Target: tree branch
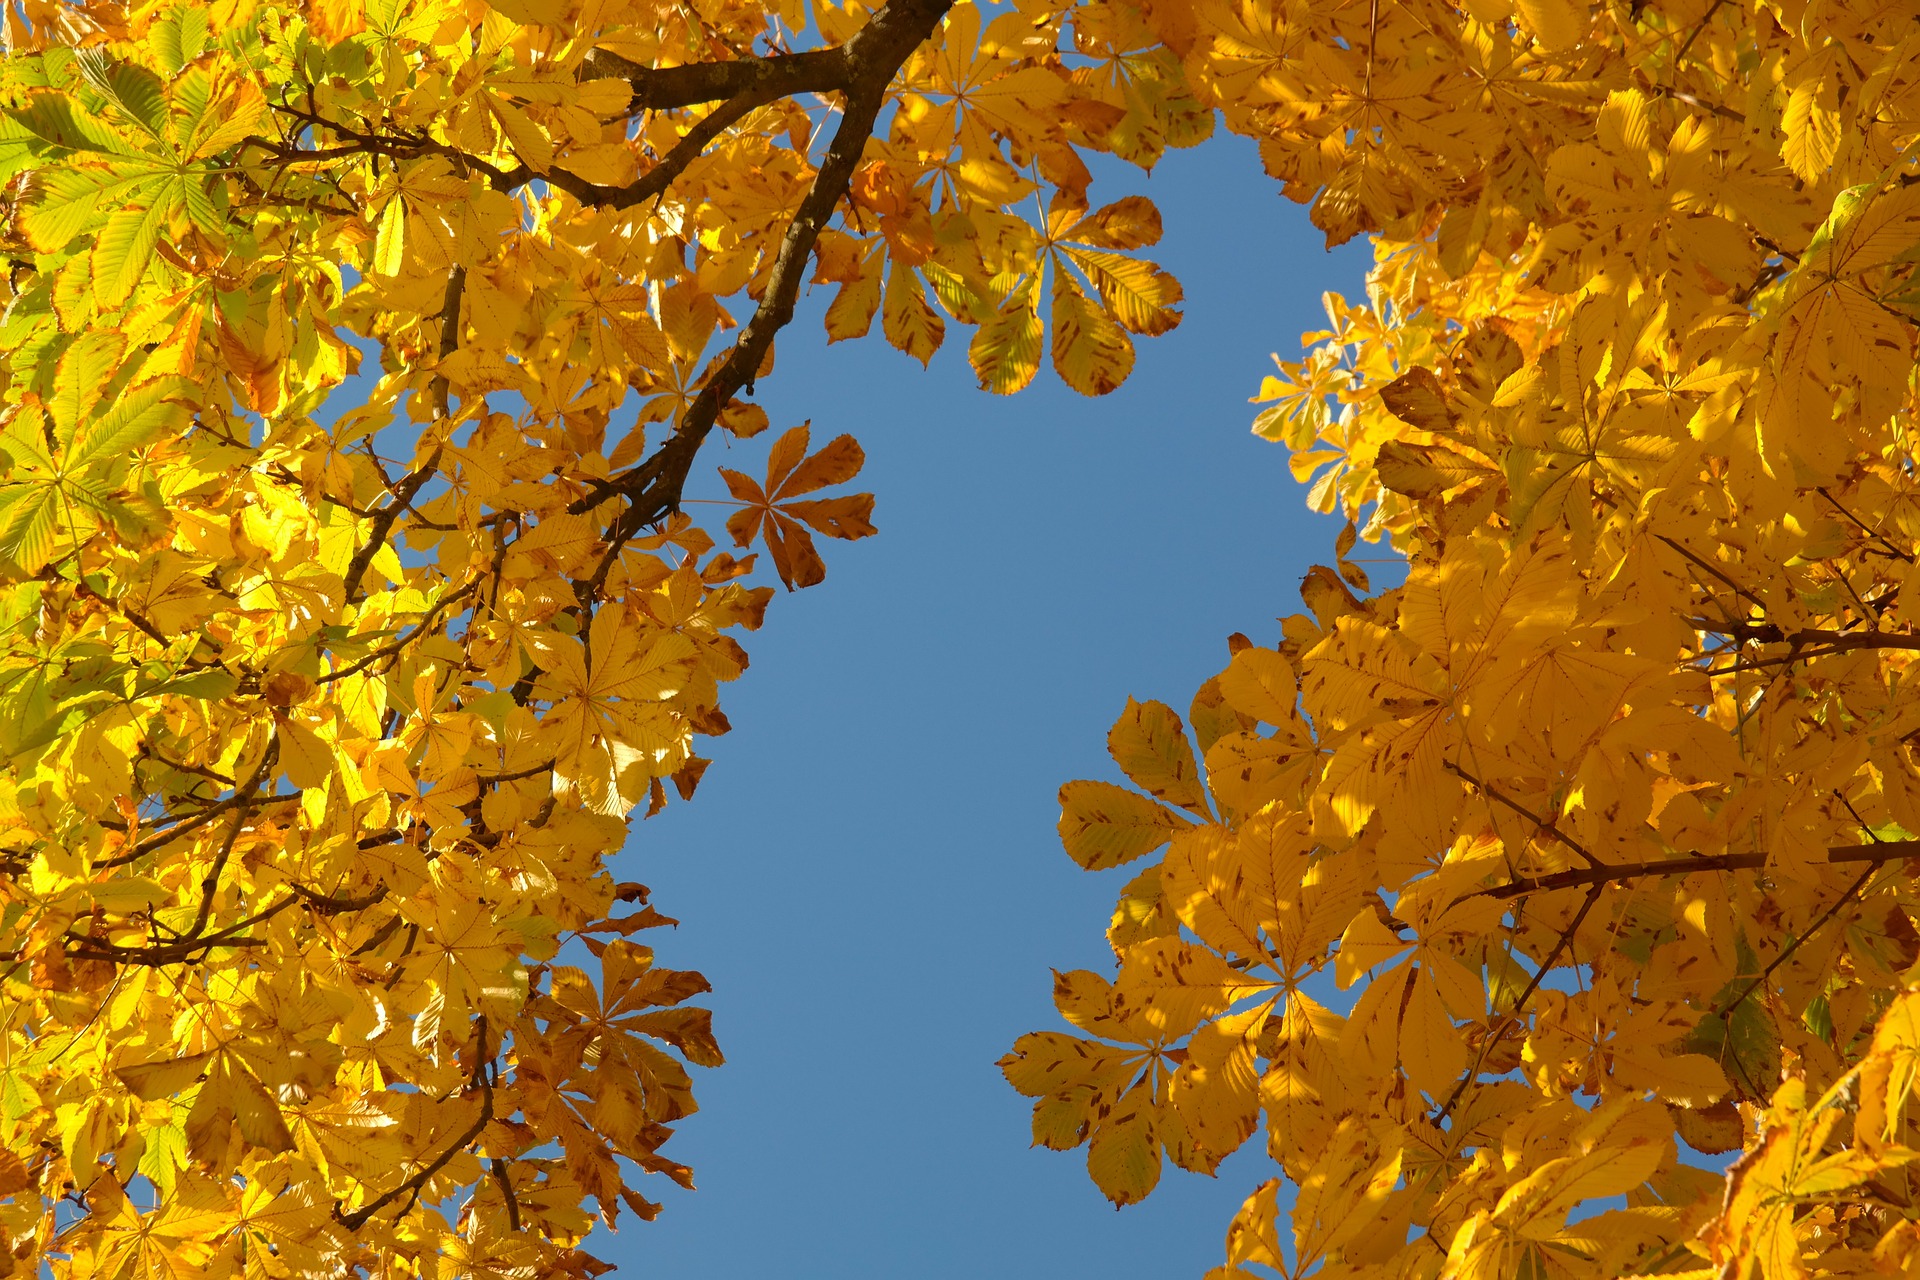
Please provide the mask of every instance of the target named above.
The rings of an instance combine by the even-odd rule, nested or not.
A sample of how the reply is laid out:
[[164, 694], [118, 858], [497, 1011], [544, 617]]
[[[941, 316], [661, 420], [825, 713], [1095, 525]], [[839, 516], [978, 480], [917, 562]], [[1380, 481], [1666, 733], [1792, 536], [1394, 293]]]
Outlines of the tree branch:
[[1492, 1047], [1520, 1022], [1520, 1014], [1568, 946], [1602, 893], [1603, 885], [1596, 883], [1590, 888], [1583, 902], [1568, 925], [1562, 930], [1556, 943], [1516, 1000], [1511, 1011], [1505, 1015], [1497, 1028], [1489, 1028], [1474, 1062], [1461, 1077], [1442, 1105], [1430, 1118], [1430, 1122], [1436, 1125], [1447, 1117], [1478, 1073]]
[[[1513, 898], [1530, 893], [1605, 883], [1622, 883], [1640, 878], [1694, 874], [1699, 872], [1756, 869], [1766, 866], [1767, 854], [1750, 853], [1668, 859], [1576, 869], [1516, 879], [1507, 884], [1470, 893], [1463, 897]], [[1830, 847], [1825, 860], [1830, 864], [1881, 863], [1920, 856], [1920, 839]]]
[[1446, 761], [1445, 767], [1479, 789], [1489, 797], [1505, 805], [1534, 823], [1538, 832], [1552, 836], [1588, 863], [1589, 867], [1600, 868], [1605, 865], [1582, 845], [1557, 829], [1555, 825], [1544, 820], [1504, 794], [1490, 784], [1478, 779], [1455, 763]]
[[395, 656], [426, 634], [435, 624], [440, 614], [453, 604], [471, 594], [477, 589], [480, 579], [474, 578], [460, 588], [441, 598], [422, 618], [408, 634], [368, 653], [344, 667], [315, 678], [315, 685], [321, 685], [347, 678], [386, 658]]
[[1654, 534], [1656, 539], [1665, 543], [1693, 564], [1721, 582], [1737, 594], [1764, 612], [1766, 608], [1765, 603], [1759, 597], [1736, 582], [1717, 567], [1703, 559], [1676, 540], [1664, 534]]
[[127, 852], [95, 864], [95, 870], [107, 869], [132, 863], [186, 834], [205, 825], [221, 814], [248, 802], [263, 783], [278, 756], [277, 736], [269, 745], [254, 773], [229, 797], [210, 806], [199, 814], [145, 840]]
[[[638, 531], [678, 509], [682, 488], [695, 456], [727, 403], [758, 371], [777, 331], [791, 319], [807, 257], [845, 192], [873, 129], [893, 76], [916, 47], [928, 38], [953, 0], [891, 0], [843, 50], [849, 70], [841, 86], [846, 94], [841, 122], [811, 186], [788, 226], [760, 304], [733, 346], [701, 388], [672, 435], [655, 454], [627, 472], [601, 483], [567, 509], [579, 515], [616, 496], [627, 498], [630, 504], [609, 530], [608, 563]], [[758, 91], [763, 86], [750, 82], [742, 87]]]
[[845, 91], [854, 76], [853, 54], [862, 36], [896, 7], [890, 3], [846, 46], [772, 57], [693, 63], [670, 67], [647, 67], [603, 48], [589, 51], [581, 64], [582, 77], [625, 79], [632, 92], [631, 108], [635, 111], [679, 108], [751, 94], [766, 94], [768, 99], [806, 93]]
[[358, 548], [343, 577], [343, 598], [350, 603], [357, 597], [361, 580], [374, 557], [385, 543], [395, 522], [428, 480], [435, 474], [442, 450], [437, 444], [426, 461], [402, 479], [391, 491], [392, 501], [373, 515], [367, 541]]
[[487, 1050], [488, 1028], [486, 1014], [477, 1018], [479, 1048], [469, 1087], [482, 1089], [480, 1112], [472, 1124], [436, 1158], [402, 1183], [352, 1212], [343, 1212], [338, 1201], [334, 1206], [333, 1217], [349, 1230], [357, 1230], [382, 1208], [404, 1195], [412, 1194], [417, 1200], [418, 1194], [438, 1171], [480, 1136], [493, 1117], [493, 1086], [485, 1078], [485, 1067], [492, 1057]]
[[317, 894], [290, 881], [289, 895], [248, 917], [211, 934], [184, 937], [163, 943], [128, 948], [70, 932], [64, 936], [71, 943], [66, 954], [73, 959], [106, 961], [117, 964], [153, 967], [195, 963], [214, 949], [265, 946], [264, 939], [240, 936], [244, 930], [273, 918], [290, 907], [304, 901], [322, 914], [338, 914], [374, 905], [386, 897], [387, 887], [381, 884], [372, 894], [357, 898], [340, 898]]

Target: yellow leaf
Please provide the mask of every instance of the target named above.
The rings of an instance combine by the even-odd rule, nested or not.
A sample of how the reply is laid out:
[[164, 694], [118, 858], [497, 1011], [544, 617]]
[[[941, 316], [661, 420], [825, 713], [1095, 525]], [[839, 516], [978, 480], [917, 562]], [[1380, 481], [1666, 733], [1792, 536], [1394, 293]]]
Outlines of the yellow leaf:
[[334, 773], [334, 754], [328, 744], [313, 730], [296, 720], [283, 718], [278, 721], [277, 739], [280, 745], [280, 763], [289, 780], [298, 788], [313, 788], [322, 786]]
[[1051, 325], [1053, 365], [1064, 382], [1082, 395], [1101, 396], [1117, 388], [1130, 373], [1135, 358], [1132, 343], [1118, 325], [1088, 299], [1070, 273], [1057, 265], [1053, 280]]
[[1174, 832], [1186, 824], [1186, 820], [1152, 800], [1112, 784], [1094, 781], [1065, 783], [1060, 792], [1061, 815], [1058, 823], [1061, 840], [1068, 854], [1085, 869], [1098, 870], [1124, 864], [1163, 846]]
[[982, 388], [995, 394], [1010, 394], [1027, 386], [1038, 371], [1044, 327], [1039, 317], [1036, 279], [1030, 278], [1011, 293], [990, 319], [977, 330], [969, 348], [969, 359]]
[[1831, 100], [1834, 91], [1823, 82], [1816, 80], [1801, 84], [1789, 95], [1781, 126], [1785, 135], [1780, 154], [1794, 174], [1806, 182], [1816, 182], [1831, 166], [1839, 146], [1841, 134], [1839, 112]]
[[1158, 1183], [1161, 1169], [1160, 1152], [1152, 1090], [1144, 1081], [1128, 1090], [1094, 1131], [1088, 1146], [1088, 1171], [1096, 1185], [1115, 1205], [1126, 1205], [1144, 1199]]
[[1108, 751], [1130, 780], [1155, 797], [1206, 819], [1210, 815], [1205, 792], [1198, 776], [1198, 768], [1178, 714], [1157, 700], [1141, 703], [1129, 698], [1127, 707], [1108, 734]]
[[1588, 25], [1587, 8], [1576, 0], [1514, 0], [1520, 24], [1546, 51], [1555, 52], [1569, 48], [1585, 36]]
[[[945, 324], [927, 300], [921, 282], [912, 269], [896, 258], [888, 273], [883, 320], [883, 328], [888, 341], [926, 366], [944, 339]], [[829, 317], [830, 336], [833, 325]]]
[[213, 1055], [209, 1052], [150, 1062], [122, 1064], [114, 1072], [135, 1096], [148, 1101], [169, 1097], [185, 1090], [187, 1086], [200, 1078]]
[[1220, 675], [1220, 690], [1234, 709], [1255, 719], [1277, 726], [1298, 719], [1297, 686], [1291, 665], [1276, 651], [1254, 647], [1235, 654], [1228, 668]]

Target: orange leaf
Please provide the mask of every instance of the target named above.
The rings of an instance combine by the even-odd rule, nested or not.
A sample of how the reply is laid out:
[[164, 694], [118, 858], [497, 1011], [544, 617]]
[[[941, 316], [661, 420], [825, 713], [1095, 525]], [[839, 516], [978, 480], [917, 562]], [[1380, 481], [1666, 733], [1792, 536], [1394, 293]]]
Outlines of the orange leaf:
[[[864, 452], [852, 436], [843, 434], [828, 443], [819, 451], [803, 462], [781, 483], [776, 483], [770, 471], [769, 490], [776, 498], [789, 498], [813, 491], [831, 484], [844, 483], [854, 478], [864, 465]], [[805, 442], [805, 427], [795, 429], [802, 432], [802, 446]]]
[[811, 536], [802, 525], [775, 514], [763, 526], [766, 540], [777, 573], [789, 591], [817, 584], [825, 578], [825, 567]]
[[878, 531], [870, 521], [875, 497], [871, 494], [863, 493], [828, 499], [797, 501], [783, 505], [779, 510], [801, 520], [823, 535], [850, 540], [873, 535]]
[[851, 479], [864, 465], [864, 453], [851, 435], [840, 435], [810, 457], [806, 455], [810, 427], [806, 423], [784, 432], [771, 448], [765, 487], [741, 473], [721, 468], [721, 476], [742, 509], [729, 518], [726, 527], [738, 546], [747, 546], [756, 535], [764, 537], [780, 580], [791, 590], [816, 584], [825, 578], [825, 567], [806, 525], [824, 535], [848, 540], [869, 536], [877, 531], [871, 521], [873, 494], [861, 494], [785, 503], [779, 501]]

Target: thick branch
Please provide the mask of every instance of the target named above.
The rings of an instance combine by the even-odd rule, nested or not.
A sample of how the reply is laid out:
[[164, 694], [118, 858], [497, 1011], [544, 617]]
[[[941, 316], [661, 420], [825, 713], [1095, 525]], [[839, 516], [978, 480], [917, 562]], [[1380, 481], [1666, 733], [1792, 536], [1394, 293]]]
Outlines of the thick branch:
[[[439, 360], [444, 363], [459, 349], [462, 309], [467, 272], [465, 266], [456, 266], [450, 271], [444, 293], [441, 314], [442, 325], [438, 345]], [[443, 418], [450, 416], [450, 384], [443, 372], [436, 372], [431, 379], [432, 394], [439, 415]]]
[[[696, 63], [660, 68], [647, 67], [605, 49], [590, 50], [580, 66], [583, 78], [623, 78], [632, 88], [632, 110], [663, 110], [725, 100], [748, 94], [765, 94], [769, 99], [807, 93], [825, 93], [844, 90], [852, 78], [851, 56], [860, 38], [846, 46], [772, 57]], [[895, 7], [891, 5], [873, 20], [876, 24]]]
[[507, 190], [538, 177], [589, 205], [624, 210], [662, 195], [675, 179], [696, 159], [715, 138], [752, 111], [778, 98], [778, 94], [756, 90], [726, 101], [698, 121], [654, 166], [634, 181], [621, 187], [608, 187], [595, 184], [558, 167], [537, 176], [524, 165], [498, 178], [495, 183]]
[[1705, 675], [1718, 676], [1741, 671], [1783, 666], [1806, 660], [1865, 650], [1897, 650], [1920, 651], [1920, 635], [1879, 632], [1847, 633], [1827, 630], [1809, 629], [1781, 634], [1778, 629], [1763, 623], [1736, 634], [1746, 642], [1775, 643], [1786, 642], [1791, 646], [1785, 654], [1743, 657], [1726, 666], [1706, 668]]

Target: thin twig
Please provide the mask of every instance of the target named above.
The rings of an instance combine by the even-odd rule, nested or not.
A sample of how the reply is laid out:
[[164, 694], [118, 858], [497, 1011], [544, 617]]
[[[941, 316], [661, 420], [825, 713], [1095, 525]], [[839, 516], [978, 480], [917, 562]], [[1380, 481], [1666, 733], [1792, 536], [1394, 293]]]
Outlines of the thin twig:
[[1736, 593], [1764, 612], [1767, 606], [1760, 598], [1736, 582], [1715, 566], [1703, 559], [1674, 539], [1664, 534], [1654, 534], [1656, 539], [1665, 543], [1691, 562], [1721, 582]]
[[1479, 789], [1489, 797], [1505, 805], [1534, 823], [1539, 833], [1549, 834], [1587, 862], [1590, 867], [1602, 868], [1606, 866], [1582, 845], [1557, 829], [1555, 825], [1546, 821], [1483, 780], [1478, 779], [1454, 762], [1446, 762], [1445, 767]]
[[425, 462], [402, 479], [392, 490], [390, 503], [377, 511], [371, 520], [367, 540], [358, 548], [343, 577], [343, 598], [350, 603], [357, 598], [361, 580], [374, 557], [385, 543], [395, 522], [426, 482], [435, 474], [443, 447], [437, 443]]
[[441, 598], [406, 635], [366, 654], [344, 667], [316, 678], [315, 684], [324, 684], [347, 678], [386, 658], [396, 656], [427, 633], [441, 613], [448, 607], [476, 590], [480, 580], [475, 577], [457, 590]]
[[135, 862], [193, 830], [205, 825], [221, 814], [250, 801], [277, 760], [278, 742], [277, 736], [269, 744], [253, 774], [233, 795], [212, 805], [193, 817], [185, 820], [143, 841], [127, 852], [94, 864], [96, 870], [107, 869]]
[[438, 1171], [479, 1137], [493, 1118], [493, 1086], [486, 1080], [485, 1067], [492, 1057], [487, 1048], [488, 1031], [486, 1014], [477, 1018], [479, 1046], [469, 1088], [482, 1090], [480, 1112], [472, 1124], [436, 1158], [405, 1181], [352, 1212], [344, 1212], [339, 1202], [334, 1203], [333, 1217], [348, 1230], [358, 1230], [378, 1211], [402, 1196], [411, 1194], [416, 1201], [420, 1191]]
[[1509, 1012], [1497, 1028], [1491, 1028], [1483, 1039], [1479, 1056], [1458, 1081], [1443, 1105], [1429, 1118], [1436, 1125], [1447, 1117], [1478, 1073], [1492, 1047], [1520, 1022], [1519, 1015], [1557, 961], [1600, 896], [1604, 885], [1596, 884], [1589, 889], [1586, 897], [1570, 922], [1561, 932], [1558, 940], [1548, 955], [1540, 964]]

